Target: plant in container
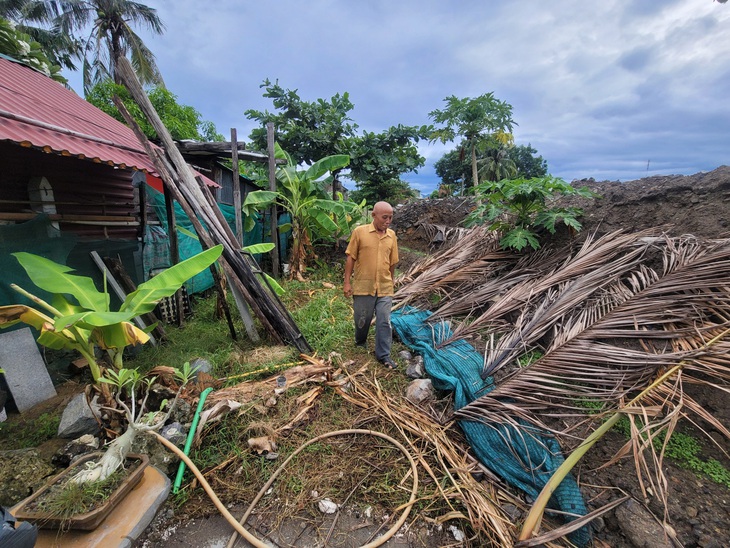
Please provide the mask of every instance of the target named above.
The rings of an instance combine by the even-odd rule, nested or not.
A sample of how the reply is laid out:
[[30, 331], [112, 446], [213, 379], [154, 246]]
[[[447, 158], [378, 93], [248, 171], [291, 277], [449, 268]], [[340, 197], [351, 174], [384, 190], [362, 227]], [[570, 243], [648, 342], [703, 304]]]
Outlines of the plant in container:
[[[135, 344], [143, 344], [149, 340], [148, 335], [130, 322], [136, 316], [152, 311], [160, 300], [175, 293], [186, 281], [214, 263], [222, 253], [222, 246], [218, 245], [177, 264], [138, 286], [136, 290], [128, 295], [117, 312], [109, 309], [110, 299], [104, 278], [104, 291], [99, 291], [91, 278], [71, 274], [71, 268], [38, 256], [22, 252], [13, 254], [26, 271], [30, 279], [40, 289], [53, 294], [50, 303], [14, 284], [10, 286], [32, 301], [38, 308], [21, 304], [0, 307], [0, 329], [22, 322], [34, 327], [39, 332], [38, 343], [52, 349], [70, 349], [79, 351], [88, 361], [96, 388], [103, 394], [104, 409], [125, 415], [128, 426], [123, 434], [111, 442], [101, 457], [85, 464], [83, 469], [75, 472], [71, 481], [80, 484], [88, 484], [85, 490], [98, 491], [107, 479], [125, 465], [133, 441], [138, 432], [160, 429], [169, 416], [183, 388], [194, 372], [187, 362], [181, 370], [171, 369], [180, 384], [172, 404], [162, 419], [159, 412], [150, 413], [146, 408], [149, 391], [156, 377], [145, 377], [135, 370], [123, 368], [123, 354], [126, 347]], [[112, 366], [106, 369], [96, 360], [95, 347], [107, 351]], [[27, 519], [24, 508], [25, 500], [17, 506], [19, 519]], [[48, 522], [50, 516], [43, 510], [40, 520]], [[74, 522], [67, 517], [60, 520], [73, 526]], [[140, 399], [136, 393], [138, 388], [143, 388]], [[140, 467], [146, 464], [146, 457], [142, 457]], [[66, 493], [72, 500], [77, 496]]]
[[[122, 369], [118, 371], [107, 370], [99, 381], [112, 386], [115, 400], [119, 408], [107, 410], [123, 413], [128, 423], [126, 431], [110, 443], [106, 451], [84, 456], [48, 482], [39, 490], [16, 506], [12, 512], [17, 519], [33, 522], [42, 527], [63, 529], [70, 528], [88, 530], [95, 529], [123, 498], [140, 480], [149, 460], [146, 455], [131, 454], [130, 449], [137, 434], [160, 429], [170, 416], [183, 388], [193, 377], [195, 370], [187, 361], [181, 369], [173, 369], [175, 379], [180, 384], [171, 405], [164, 401], [159, 411], [148, 411], [146, 406], [150, 389], [158, 377], [140, 375], [138, 371], [130, 369]], [[142, 387], [141, 399], [136, 393]]]

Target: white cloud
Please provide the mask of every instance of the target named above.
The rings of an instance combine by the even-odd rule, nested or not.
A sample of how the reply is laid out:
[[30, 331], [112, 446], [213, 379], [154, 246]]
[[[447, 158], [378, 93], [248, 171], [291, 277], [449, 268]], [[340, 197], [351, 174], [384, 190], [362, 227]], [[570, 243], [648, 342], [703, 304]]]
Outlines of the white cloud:
[[[541, 3], [518, 0], [444, 2], [437, 0], [365, 1], [332, 0], [248, 2], [220, 0], [203, 4], [192, 0], [149, 0], [167, 26], [166, 34], [154, 38], [140, 32], [155, 54], [169, 88], [186, 104], [194, 106], [226, 136], [233, 126], [244, 139], [253, 127], [243, 114], [246, 109], [273, 109], [259, 87], [264, 78], [279, 79], [281, 86], [298, 90], [301, 97], [310, 101], [348, 91], [355, 106], [351, 116], [364, 130], [379, 131], [396, 124], [429, 124], [428, 111], [442, 107], [445, 96], [473, 97], [488, 92], [513, 105], [518, 145], [530, 143], [547, 161], [552, 173], [565, 178], [628, 179], [639, 177], [654, 173], [685, 173], [713, 169], [728, 161], [726, 144], [730, 130], [730, 115], [726, 105], [730, 87], [730, 5], [704, 0], [671, 0], [652, 2], [557, 0]], [[427, 166], [405, 178], [428, 194], [438, 184], [432, 165], [449, 147], [422, 144], [418, 147], [427, 158]]]

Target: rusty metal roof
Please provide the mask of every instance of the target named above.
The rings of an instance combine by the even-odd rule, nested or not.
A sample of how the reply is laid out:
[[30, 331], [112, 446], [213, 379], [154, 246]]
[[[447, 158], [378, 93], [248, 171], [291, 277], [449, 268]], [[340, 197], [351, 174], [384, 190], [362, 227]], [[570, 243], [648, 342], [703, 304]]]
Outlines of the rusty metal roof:
[[[136, 169], [156, 174], [154, 165], [131, 129], [94, 106], [59, 83], [33, 69], [4, 57], [0, 57], [0, 140], [7, 140], [26, 147], [36, 147], [47, 152], [86, 159], [119, 167]], [[220, 186], [207, 177], [199, 173], [209, 186]]]
[[127, 167], [154, 172], [154, 166], [131, 129], [95, 107], [61, 84], [30, 68], [4, 58], [0, 58], [0, 139], [12, 141], [23, 146], [32, 146], [51, 152], [74, 156], [121, 167]]

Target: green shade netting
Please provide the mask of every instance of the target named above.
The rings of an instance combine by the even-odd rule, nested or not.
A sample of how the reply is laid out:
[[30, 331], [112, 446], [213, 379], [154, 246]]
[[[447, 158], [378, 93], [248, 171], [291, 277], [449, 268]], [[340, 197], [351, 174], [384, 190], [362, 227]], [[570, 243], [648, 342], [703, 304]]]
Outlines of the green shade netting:
[[[452, 392], [454, 396], [454, 408], [458, 410], [492, 390], [494, 386], [492, 377], [482, 380], [483, 356], [464, 340], [457, 340], [443, 346], [439, 345], [451, 337], [451, 330], [448, 322], [427, 323], [431, 313], [411, 307], [406, 307], [392, 312], [391, 323], [396, 333], [404, 344], [423, 357], [425, 369], [437, 390]], [[458, 422], [479, 461], [514, 487], [519, 488], [534, 499], [564, 460], [559, 445], [553, 437], [542, 434], [527, 426], [519, 430], [509, 425], [489, 423], [486, 417], [484, 422], [462, 420]], [[574, 478], [570, 474], [561, 483], [552, 495], [551, 506], [573, 516], [584, 516], [587, 511], [582, 495]], [[590, 532], [586, 526], [570, 534], [570, 540], [581, 547], [590, 542]]]
[[[144, 261], [146, 279], [156, 271], [171, 266], [167, 236], [169, 232], [164, 195], [147, 184], [146, 189], [149, 201], [163, 227], [149, 227], [145, 236]], [[196, 239], [178, 230], [178, 248], [181, 261], [200, 253], [202, 249], [200, 242]], [[204, 291], [212, 287], [214, 282], [211, 273], [208, 269], [194, 277], [184, 285], [190, 294]], [[253, 230], [243, 233], [243, 247], [263, 242], [266, 236], [268, 242], [268, 231], [264, 230], [264, 220], [260, 219], [255, 224]], [[175, 223], [195, 235], [195, 230], [190, 220], [178, 202], [174, 202], [175, 214]], [[235, 211], [233, 207], [223, 204], [217, 204], [231, 230], [235, 233]], [[279, 241], [282, 256], [286, 256], [286, 244], [289, 236], [285, 233], [280, 235]], [[288, 215], [281, 215], [279, 219], [279, 226], [290, 222]], [[262, 255], [254, 255], [255, 260], [260, 261]]]

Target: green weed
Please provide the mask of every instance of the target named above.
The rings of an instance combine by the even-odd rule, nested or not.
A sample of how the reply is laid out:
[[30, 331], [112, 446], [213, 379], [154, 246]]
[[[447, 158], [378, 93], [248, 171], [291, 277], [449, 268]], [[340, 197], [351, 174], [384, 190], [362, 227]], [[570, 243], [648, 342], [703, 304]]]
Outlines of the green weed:
[[60, 411], [56, 413], [45, 413], [34, 419], [27, 421], [8, 423], [0, 423], [0, 441], [3, 448], [8, 450], [35, 447], [56, 436], [60, 422]]

